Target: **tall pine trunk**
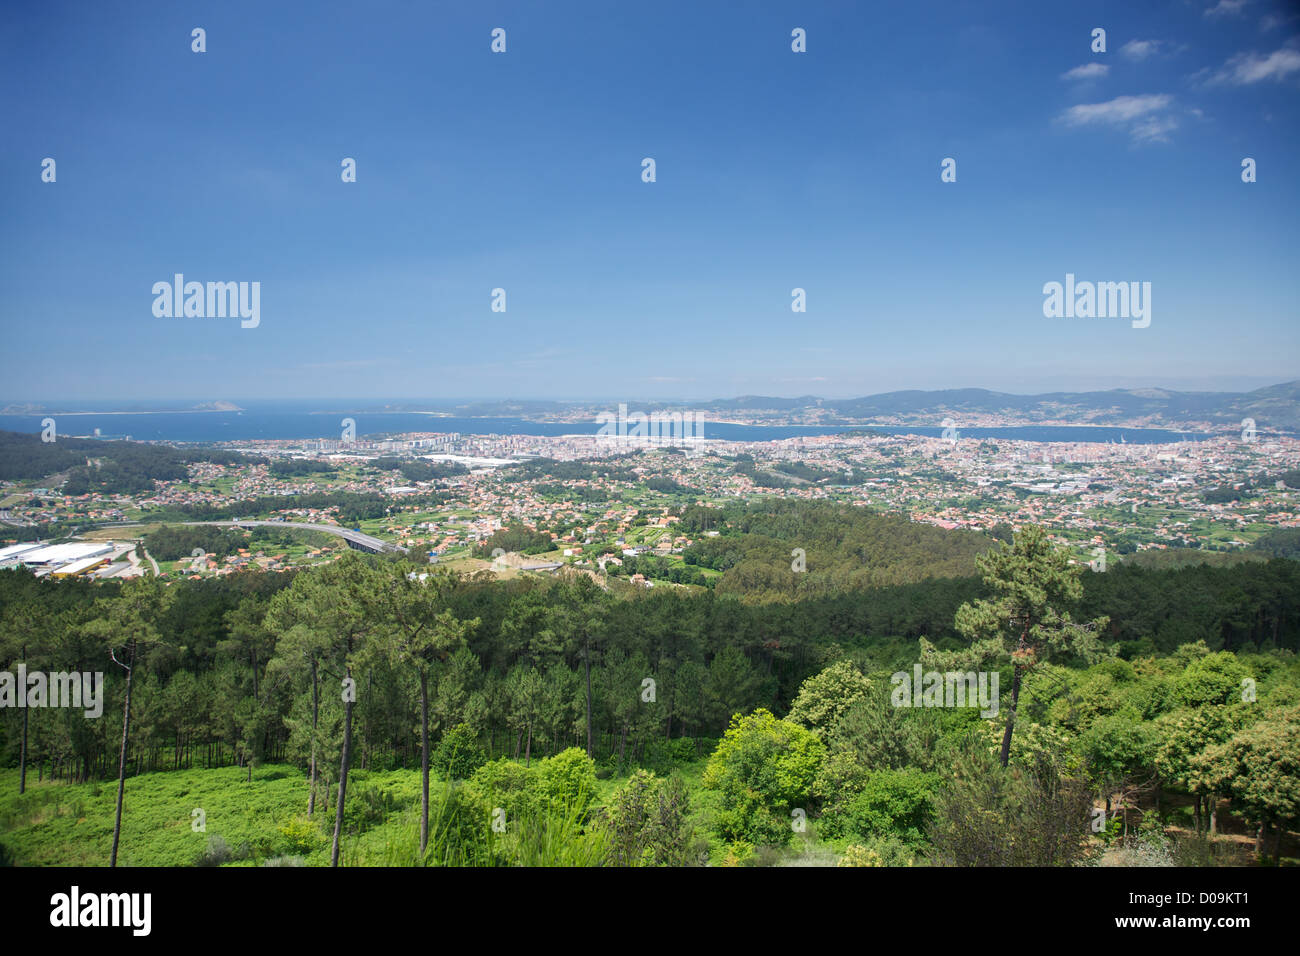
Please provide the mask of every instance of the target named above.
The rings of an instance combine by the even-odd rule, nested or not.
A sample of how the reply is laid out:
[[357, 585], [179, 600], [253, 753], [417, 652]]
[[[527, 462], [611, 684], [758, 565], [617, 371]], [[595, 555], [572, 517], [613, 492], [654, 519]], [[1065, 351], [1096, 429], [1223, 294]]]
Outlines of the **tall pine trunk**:
[[311, 746], [310, 769], [310, 785], [308, 815], [311, 818], [314, 812], [318, 782], [317, 755], [317, 733], [319, 702], [319, 689], [317, 673], [317, 661], [312, 659], [312, 692], [313, 700]]
[[110, 867], [116, 866], [120, 838], [126, 764], [129, 734], [130, 709], [133, 669], [136, 651], [136, 643], [132, 639], [129, 665], [125, 665], [126, 679], [123, 722], [123, 732], [119, 760], [118, 789], [117, 787], [115, 822], [110, 861]]
[[420, 839], [420, 851], [422, 860], [426, 851], [428, 840], [429, 814], [429, 775], [430, 765], [429, 742], [428, 697], [428, 672], [422, 668], [420, 674], [422, 766], [422, 805]]
[[[353, 700], [345, 701], [345, 721], [335, 825], [332, 846], [331, 867], [337, 867], [338, 863], [350, 756], [352, 731]], [[347, 676], [351, 676], [349, 668]]]
[[1009, 709], [1001, 749], [1000, 758], [1003, 769], [1008, 766], [1010, 749], [1021, 682], [1021, 665], [1015, 665], [1013, 669], [1013, 686], [1012, 703]]
[[590, 647], [589, 642], [584, 649], [584, 662], [586, 682], [586, 720], [587, 756], [594, 759], [594, 752], [592, 734], [592, 701], [590, 659]]
[[[20, 766], [19, 795], [23, 794], [25, 790], [26, 766], [28, 735], [28, 710], [24, 706], [22, 717], [22, 732], [20, 748]], [[24, 670], [26, 663], [26, 648], [24, 644], [23, 651], [23, 658]]]

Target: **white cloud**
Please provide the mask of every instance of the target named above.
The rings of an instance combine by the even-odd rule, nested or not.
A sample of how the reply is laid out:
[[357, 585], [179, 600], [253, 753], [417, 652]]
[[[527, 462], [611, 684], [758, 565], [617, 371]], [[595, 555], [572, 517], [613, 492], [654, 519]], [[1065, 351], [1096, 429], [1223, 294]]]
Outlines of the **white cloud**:
[[1130, 134], [1135, 142], [1148, 143], [1160, 142], [1165, 143], [1169, 142], [1168, 134], [1178, 127], [1177, 120], [1169, 116], [1154, 116], [1136, 123], [1130, 130]]
[[1067, 80], [1090, 80], [1102, 78], [1108, 73], [1109, 66], [1099, 63], [1089, 63], [1074, 68], [1062, 74], [1061, 78]]
[[1300, 70], [1300, 51], [1284, 48], [1265, 56], [1253, 53], [1236, 55], [1228, 60], [1220, 71], [1210, 80], [1210, 84], [1248, 85], [1267, 80], [1280, 81], [1288, 75]]
[[1131, 40], [1120, 49], [1121, 54], [1134, 61], [1141, 61], [1157, 53], [1162, 45], [1161, 41], [1155, 40]]
[[1173, 98], [1168, 94], [1148, 94], [1139, 96], [1121, 96], [1103, 103], [1075, 105], [1066, 110], [1058, 117], [1059, 121], [1070, 127], [1104, 125], [1127, 130], [1136, 143], [1168, 142], [1168, 133], [1177, 128], [1177, 120], [1168, 113]]
[[1219, 0], [1215, 6], [1205, 10], [1205, 16], [1210, 17], [1216, 17], [1226, 15], [1234, 15], [1240, 13], [1242, 9], [1246, 6], [1249, 0]]
[[1081, 104], [1068, 108], [1062, 116], [1062, 120], [1068, 125], [1073, 126], [1100, 123], [1115, 125], [1124, 124], [1148, 114], [1165, 109], [1170, 104], [1172, 97], [1167, 94], [1150, 94], [1139, 96], [1120, 96], [1104, 103], [1090, 104]]

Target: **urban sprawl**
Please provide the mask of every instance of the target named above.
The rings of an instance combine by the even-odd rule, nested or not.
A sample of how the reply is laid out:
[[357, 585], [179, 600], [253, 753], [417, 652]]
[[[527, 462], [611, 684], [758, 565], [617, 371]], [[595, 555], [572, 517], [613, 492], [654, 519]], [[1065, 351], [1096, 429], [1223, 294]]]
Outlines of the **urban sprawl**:
[[[221, 575], [252, 568], [278, 570], [327, 562], [347, 547], [403, 551], [439, 563], [506, 574], [551, 572], [567, 565], [603, 580], [619, 575], [626, 558], [650, 554], [666, 559], [627, 579], [653, 588], [656, 572], [690, 560], [691, 537], [674, 529], [683, 508], [773, 497], [845, 502], [943, 527], [1012, 532], [1025, 523], [1040, 524], [1090, 566], [1152, 549], [1191, 548], [1225, 552], [1246, 547], [1268, 531], [1297, 525], [1297, 490], [1279, 477], [1300, 468], [1300, 441], [1280, 436], [1250, 442], [1235, 434], [1169, 444], [1071, 443], [863, 434], [748, 442], [690, 440], [681, 447], [588, 435], [548, 437], [416, 433], [380, 439], [234, 442], [219, 447], [270, 461], [270, 465], [193, 463], [185, 480], [158, 481], [149, 493], [64, 495], [55, 482], [7, 482], [0, 489], [0, 531], [53, 523], [74, 533], [60, 542], [16, 540], [0, 550], [0, 566], [26, 565], [42, 576]], [[227, 553], [198, 552], [160, 563], [144, 546], [157, 514], [203, 506], [228, 507], [249, 501], [251, 510], [221, 523], [248, 531], [291, 523], [316, 526], [304, 543], [284, 536], [257, 537]], [[260, 498], [309, 496], [315, 493], [384, 496], [383, 514], [345, 522], [335, 505], [254, 509]], [[550, 546], [483, 555], [483, 543], [501, 530], [516, 528], [549, 538]], [[403, 472], [420, 463], [443, 467], [436, 477], [411, 481]], [[277, 474], [276, 463], [314, 461], [307, 474]], [[586, 472], [572, 464], [615, 465]]]

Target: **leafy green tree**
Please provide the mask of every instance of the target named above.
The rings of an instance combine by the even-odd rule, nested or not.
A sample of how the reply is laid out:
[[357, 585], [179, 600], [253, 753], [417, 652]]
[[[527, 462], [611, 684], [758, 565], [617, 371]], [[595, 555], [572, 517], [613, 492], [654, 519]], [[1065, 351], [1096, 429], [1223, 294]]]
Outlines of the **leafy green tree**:
[[1012, 702], [1008, 709], [1000, 757], [1004, 768], [1008, 763], [1023, 676], [1041, 661], [1049, 660], [1053, 653], [1072, 653], [1090, 661], [1103, 651], [1097, 636], [1109, 622], [1104, 616], [1086, 624], [1074, 622], [1064, 608], [1082, 597], [1081, 567], [1071, 565], [1067, 552], [1053, 547], [1044, 529], [1031, 525], [1021, 529], [1012, 546], [990, 551], [976, 559], [986, 585], [994, 597], [964, 604], [954, 618], [957, 630], [973, 642], [968, 651], [942, 655], [924, 641], [922, 658], [944, 670], [954, 670], [960, 661], [979, 665], [1009, 659], [1013, 670]]
[[1161, 781], [1183, 788], [1195, 796], [1194, 823], [1198, 836], [1202, 830], [1202, 803], [1208, 804], [1210, 836], [1217, 834], [1217, 808], [1220, 794], [1226, 793], [1221, 779], [1206, 771], [1210, 766], [1200, 759], [1209, 748], [1227, 741], [1250, 720], [1251, 712], [1247, 706], [1207, 706], [1185, 709], [1163, 715], [1154, 722], [1153, 766]]
[[[12, 669], [19, 664], [30, 667], [34, 664], [38, 667], [54, 653], [62, 623], [53, 609], [37, 600], [10, 605], [0, 617], [0, 669]], [[19, 764], [19, 794], [25, 794], [28, 756], [29, 708], [23, 707], [21, 713]]]
[[594, 758], [592, 711], [593, 707], [592, 674], [593, 659], [598, 658], [604, 643], [606, 624], [599, 589], [590, 578], [584, 576], [566, 584], [559, 597], [560, 621], [559, 627], [571, 651], [576, 651], [583, 664], [585, 690], [584, 694], [586, 746], [587, 755]]
[[[101, 599], [96, 605], [97, 617], [86, 625], [86, 633], [103, 641], [107, 646], [109, 658], [125, 672], [122, 739], [119, 756], [118, 783], [110, 867], [116, 867], [120, 838], [126, 767], [130, 730], [132, 683], [136, 668], [143, 663], [148, 650], [164, 639], [160, 629], [171, 597], [154, 576], [132, 579], [124, 584], [117, 596]], [[116, 655], [119, 648], [123, 650], [121, 659]]]
[[1275, 827], [1274, 864], [1280, 863], [1281, 840], [1284, 832], [1300, 818], [1300, 705], [1274, 711], [1253, 725], [1237, 732], [1226, 742], [1213, 745], [1191, 761], [1192, 769], [1211, 790], [1222, 792], [1230, 788], [1235, 802], [1239, 803], [1246, 819], [1259, 824], [1258, 852], [1263, 857], [1264, 837], [1269, 826]]
[[968, 709], [920, 708], [893, 707], [890, 698], [890, 684], [885, 681], [877, 681], [866, 696], [848, 707], [828, 737], [828, 746], [832, 751], [847, 750], [864, 769], [915, 767], [922, 770], [935, 770], [940, 739], [978, 719], [976, 712]]
[[702, 780], [706, 788], [719, 791], [719, 828], [724, 840], [783, 846], [792, 839], [794, 810], [806, 812], [810, 804], [812, 785], [825, 754], [825, 746], [811, 731], [791, 722], [779, 719], [763, 708], [747, 716], [736, 714], [705, 769]]
[[1232, 652], [1222, 651], [1201, 657], [1190, 662], [1175, 683], [1175, 695], [1179, 702], [1188, 707], [1212, 706], [1241, 701], [1242, 681], [1249, 676], [1246, 669]]
[[353, 713], [359, 688], [354, 676], [354, 668], [367, 649], [367, 644], [384, 622], [376, 607], [376, 598], [383, 588], [383, 573], [354, 552], [348, 552], [332, 563], [297, 576], [291, 587], [276, 596], [267, 615], [267, 624], [273, 631], [290, 634], [290, 642], [296, 646], [311, 645], [311, 649], [300, 655], [315, 660], [314, 653], [318, 651], [326, 664], [326, 670], [339, 678], [344, 711], [338, 794], [331, 852], [331, 866], [337, 867], [342, 833], [348, 776], [352, 753]]
[[1154, 724], [1138, 720], [1131, 712], [1101, 716], [1087, 728], [1074, 743], [1096, 784], [1104, 789], [1107, 811], [1111, 810], [1111, 788], [1119, 787], [1123, 811], [1123, 831], [1127, 837], [1129, 785], [1151, 776], [1155, 757], [1156, 735]]
[[508, 718], [511, 726], [516, 732], [515, 757], [519, 755], [520, 742], [524, 744], [525, 766], [531, 766], [531, 754], [534, 731], [541, 712], [546, 688], [541, 675], [533, 666], [516, 666], [506, 676], [506, 689], [510, 709]]
[[847, 711], [856, 703], [867, 699], [871, 683], [850, 661], [838, 661], [804, 682], [790, 709], [787, 719], [810, 729], [824, 739], [833, 731]]
[[422, 795], [420, 829], [420, 852], [423, 857], [428, 845], [430, 744], [429, 739], [429, 675], [435, 664], [446, 661], [453, 652], [464, 645], [466, 634], [478, 626], [480, 620], [461, 621], [448, 606], [448, 593], [455, 587], [456, 577], [445, 573], [419, 574], [412, 565], [398, 564], [388, 568], [381, 593], [377, 597], [384, 625], [376, 649], [392, 663], [413, 666], [418, 678], [420, 715]]

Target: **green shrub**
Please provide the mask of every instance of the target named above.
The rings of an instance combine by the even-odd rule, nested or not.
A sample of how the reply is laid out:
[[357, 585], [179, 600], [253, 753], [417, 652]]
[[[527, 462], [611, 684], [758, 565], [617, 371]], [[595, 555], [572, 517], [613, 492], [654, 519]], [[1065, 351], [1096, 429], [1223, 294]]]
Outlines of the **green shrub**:
[[794, 811], [806, 809], [810, 803], [812, 785], [824, 757], [825, 747], [813, 732], [788, 721], [779, 720], [767, 710], [759, 709], [749, 716], [734, 715], [729, 728], [710, 759], [703, 776], [704, 786], [720, 793], [717, 823], [720, 835], [727, 841], [783, 846], [789, 842], [794, 832], [792, 822]]
[[473, 773], [466, 785], [467, 790], [466, 797], [475, 801], [486, 815], [490, 816], [497, 807], [503, 809], [509, 819], [532, 815], [539, 808], [538, 769], [526, 767], [504, 757], [485, 764]]
[[546, 803], [557, 808], [573, 809], [581, 820], [595, 797], [596, 781], [594, 761], [580, 748], [569, 748], [556, 755], [540, 761], [538, 772], [538, 783], [540, 794]]
[[488, 761], [486, 754], [478, 745], [476, 737], [466, 724], [462, 723], [449, 729], [430, 756], [430, 768], [443, 780], [466, 780]]
[[275, 849], [283, 854], [298, 855], [306, 855], [321, 847], [326, 839], [314, 822], [304, 817], [296, 817], [277, 828], [279, 838], [275, 844]]
[[660, 778], [645, 770], [638, 770], [611, 796], [602, 824], [610, 836], [610, 863], [623, 866], [680, 866], [696, 864], [708, 853], [696, 838], [693, 825], [689, 822], [690, 806], [688, 794], [680, 776]]
[[899, 770], [881, 770], [871, 772], [862, 790], [850, 803], [845, 814], [845, 828], [858, 837], [892, 836], [909, 845], [916, 846], [925, 843], [924, 834], [933, 814], [933, 795], [938, 783], [937, 775], [909, 769]]

